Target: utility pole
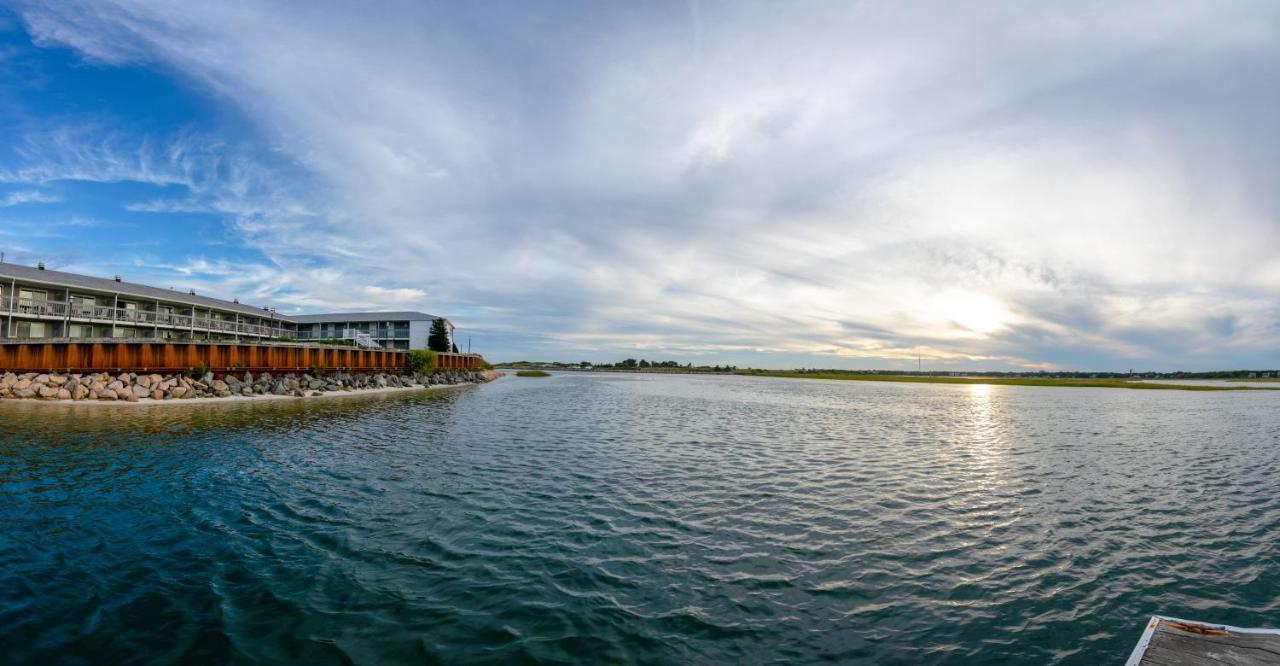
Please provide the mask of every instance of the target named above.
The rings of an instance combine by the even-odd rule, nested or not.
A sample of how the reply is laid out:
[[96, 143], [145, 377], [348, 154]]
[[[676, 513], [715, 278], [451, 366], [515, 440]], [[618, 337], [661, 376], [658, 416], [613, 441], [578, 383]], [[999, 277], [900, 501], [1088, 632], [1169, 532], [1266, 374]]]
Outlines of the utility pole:
[[471, 352], [471, 337], [469, 334], [467, 344], [467, 353], [470, 354]]

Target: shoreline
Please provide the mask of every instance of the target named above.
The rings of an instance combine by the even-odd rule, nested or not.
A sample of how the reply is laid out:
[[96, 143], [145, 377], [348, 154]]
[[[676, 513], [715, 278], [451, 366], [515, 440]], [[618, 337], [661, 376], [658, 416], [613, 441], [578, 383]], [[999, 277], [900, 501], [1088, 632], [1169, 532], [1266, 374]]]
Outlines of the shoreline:
[[191, 399], [173, 399], [157, 400], [149, 398], [141, 398], [136, 401], [116, 400], [41, 400], [37, 399], [15, 400], [0, 400], [0, 410], [5, 404], [26, 405], [36, 404], [52, 406], [63, 405], [92, 405], [106, 408], [123, 407], [174, 406], [193, 406], [217, 404], [239, 404], [284, 401], [306, 402], [317, 400], [334, 398], [383, 396], [400, 393], [420, 392], [477, 386], [488, 382], [465, 382], [465, 383], [402, 387], [385, 387], [347, 391], [327, 391], [318, 395], [299, 396], [267, 394], [250, 396], [238, 395], [223, 397], [207, 397]]
[[1280, 387], [1234, 386], [1214, 386], [1147, 382], [1143, 380], [1072, 379], [1001, 377], [890, 375], [877, 375], [871, 374], [780, 371], [735, 371], [736, 376], [753, 377], [904, 383], [972, 385], [1028, 386], [1058, 388], [1106, 388], [1148, 390], [1194, 391], [1279, 391]]
[[[1280, 391], [1280, 378], [1265, 380], [1244, 378], [1216, 380], [1225, 383], [1246, 384], [1250, 382], [1276, 383], [1276, 386], [1243, 386], [1194, 384], [1188, 382], [1213, 380], [1143, 379], [1085, 379], [1020, 377], [944, 376], [873, 374], [816, 371], [808, 372], [781, 370], [740, 369], [729, 372], [697, 371], [668, 368], [611, 368], [591, 369], [567, 367], [563, 368], [539, 366], [535, 368], [551, 372], [580, 373], [606, 373], [648, 375], [663, 374], [697, 376], [727, 376], [902, 383], [975, 385], [1033, 386], [1057, 388], [1108, 388], [1150, 390], [1196, 391]], [[517, 368], [500, 365], [500, 369], [511, 371]]]
[[107, 373], [85, 375], [25, 374], [21, 376], [9, 372], [0, 377], [0, 403], [94, 404], [115, 403], [134, 405], [175, 404], [223, 404], [333, 397], [373, 396], [483, 384], [501, 377], [504, 373], [492, 370], [460, 372], [360, 375], [341, 373], [327, 376], [287, 375], [279, 378], [263, 372], [256, 379], [247, 371], [241, 380], [230, 374], [217, 378], [210, 372], [198, 379], [180, 375], [163, 376], [123, 373], [114, 377]]

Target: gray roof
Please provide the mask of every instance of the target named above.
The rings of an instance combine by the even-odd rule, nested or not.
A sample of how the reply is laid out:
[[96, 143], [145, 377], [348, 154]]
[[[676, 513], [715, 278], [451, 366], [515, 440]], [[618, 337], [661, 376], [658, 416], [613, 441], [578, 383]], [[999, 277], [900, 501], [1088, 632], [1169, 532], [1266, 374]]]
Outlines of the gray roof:
[[[166, 301], [236, 312], [261, 317], [270, 317], [270, 313], [260, 307], [251, 306], [170, 289], [165, 289], [138, 284], [51, 270], [47, 270], [8, 263], [0, 263], [0, 277], [56, 284], [60, 286], [112, 292], [133, 297]], [[276, 319], [287, 321], [294, 319], [277, 314]]]
[[429, 321], [438, 318], [434, 315], [415, 311], [398, 311], [394, 312], [365, 312], [331, 313], [300, 315], [289, 315], [287, 320], [302, 324], [315, 323], [371, 322], [390, 321], [418, 321], [425, 320]]
[[[194, 295], [181, 291], [77, 274], [0, 262], [0, 279], [13, 278], [22, 281], [50, 283], [60, 286], [110, 292], [137, 298], [158, 300], [242, 313], [259, 317], [270, 317], [270, 313], [262, 308], [199, 295]], [[274, 319], [286, 322], [301, 323], [398, 321], [435, 320], [435, 315], [414, 311], [364, 312], [293, 315], [276, 314]]]

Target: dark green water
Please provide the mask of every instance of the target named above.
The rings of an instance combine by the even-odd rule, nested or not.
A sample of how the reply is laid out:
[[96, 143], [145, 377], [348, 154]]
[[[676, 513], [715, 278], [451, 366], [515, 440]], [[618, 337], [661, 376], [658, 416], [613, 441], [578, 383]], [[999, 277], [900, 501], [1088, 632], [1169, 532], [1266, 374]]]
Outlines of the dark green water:
[[515, 379], [430, 395], [133, 409], [0, 403], [0, 647], [6, 663], [701, 663], [1122, 663], [1152, 612], [1256, 627], [1280, 618], [1280, 396], [1272, 394], [915, 385], [746, 378], [561, 374], [548, 379]]

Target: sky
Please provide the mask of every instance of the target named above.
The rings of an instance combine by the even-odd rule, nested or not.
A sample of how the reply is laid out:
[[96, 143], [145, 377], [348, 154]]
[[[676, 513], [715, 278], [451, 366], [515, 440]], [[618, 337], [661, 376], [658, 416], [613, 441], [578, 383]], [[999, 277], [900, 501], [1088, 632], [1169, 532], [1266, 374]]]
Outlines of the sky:
[[449, 317], [489, 360], [613, 361], [628, 357], [769, 368], [1176, 370], [1280, 367], [1280, 7], [1274, 2], [482, 2], [176, 2], [145, 0], [47, 3], [0, 0], [0, 248], [8, 261], [184, 289], [292, 312], [415, 309]]

